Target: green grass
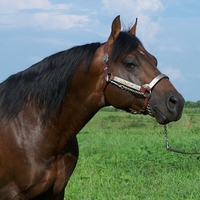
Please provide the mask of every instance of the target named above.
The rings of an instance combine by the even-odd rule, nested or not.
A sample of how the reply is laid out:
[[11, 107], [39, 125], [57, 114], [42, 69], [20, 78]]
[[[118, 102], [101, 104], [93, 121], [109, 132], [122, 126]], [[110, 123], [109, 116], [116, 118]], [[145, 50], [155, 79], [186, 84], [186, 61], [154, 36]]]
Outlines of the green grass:
[[[200, 156], [194, 156], [177, 154], [165, 151], [165, 142], [163, 132], [163, 126], [157, 124], [153, 118], [139, 115], [135, 116], [120, 111], [116, 112], [112, 112], [108, 109], [104, 109], [97, 113], [78, 135], [79, 147], [80, 152], [78, 164], [67, 186], [65, 195], [68, 200], [156, 200], [200, 200]], [[170, 145], [175, 148], [188, 151], [200, 151], [200, 127], [199, 122], [200, 112], [192, 112], [192, 110], [185, 110], [182, 119], [178, 122], [169, 124], [168, 129], [169, 133]]]

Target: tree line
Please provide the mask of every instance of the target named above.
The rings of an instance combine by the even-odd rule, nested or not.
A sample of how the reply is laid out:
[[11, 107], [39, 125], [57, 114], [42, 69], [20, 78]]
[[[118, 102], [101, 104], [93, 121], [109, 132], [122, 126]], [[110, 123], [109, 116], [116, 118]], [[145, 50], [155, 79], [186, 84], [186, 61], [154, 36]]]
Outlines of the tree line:
[[191, 101], [186, 101], [184, 107], [189, 108], [200, 108], [200, 100], [199, 100], [195, 102]]

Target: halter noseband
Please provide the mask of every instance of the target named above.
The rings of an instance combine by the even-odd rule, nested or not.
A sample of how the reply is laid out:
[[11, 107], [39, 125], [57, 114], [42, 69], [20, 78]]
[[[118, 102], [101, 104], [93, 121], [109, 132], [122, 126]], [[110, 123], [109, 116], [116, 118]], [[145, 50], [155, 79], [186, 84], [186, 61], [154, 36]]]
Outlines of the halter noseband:
[[[104, 54], [102, 62], [105, 66], [104, 71], [105, 69], [105, 79], [106, 83], [110, 83], [115, 85], [121, 89], [128, 91], [132, 93], [137, 97], [144, 98], [144, 104], [141, 110], [137, 111], [136, 111], [131, 108], [129, 108], [129, 111], [134, 114], [147, 114], [151, 115], [150, 107], [148, 102], [151, 96], [151, 92], [153, 88], [158, 82], [164, 78], [168, 78], [169, 77], [163, 74], [160, 74], [153, 79], [149, 84], [145, 84], [141, 86], [126, 80], [119, 77], [115, 76], [110, 72], [109, 71], [108, 66], [109, 56], [107, 52], [107, 43], [105, 43], [104, 50]], [[143, 52], [140, 53], [144, 54]]]

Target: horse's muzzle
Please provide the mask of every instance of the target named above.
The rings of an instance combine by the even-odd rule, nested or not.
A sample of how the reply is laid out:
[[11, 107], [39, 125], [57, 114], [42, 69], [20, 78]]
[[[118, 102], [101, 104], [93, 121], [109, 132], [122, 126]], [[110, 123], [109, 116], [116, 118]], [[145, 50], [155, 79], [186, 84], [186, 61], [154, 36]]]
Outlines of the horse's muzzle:
[[175, 94], [171, 94], [167, 99], [166, 97], [166, 101], [163, 101], [164, 104], [156, 104], [152, 106], [151, 107], [153, 116], [155, 117], [158, 122], [158, 123], [162, 124], [166, 124], [170, 122], [179, 120], [181, 118], [182, 114], [182, 112], [185, 100], [184, 99], [181, 94], [177, 93], [173, 93]]

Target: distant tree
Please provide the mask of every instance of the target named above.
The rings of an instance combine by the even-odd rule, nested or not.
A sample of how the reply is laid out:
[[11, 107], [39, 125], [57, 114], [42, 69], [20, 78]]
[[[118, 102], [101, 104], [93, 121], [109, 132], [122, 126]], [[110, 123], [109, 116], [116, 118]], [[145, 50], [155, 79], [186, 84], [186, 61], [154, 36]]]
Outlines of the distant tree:
[[[196, 103], [191, 101], [186, 101], [184, 106], [187, 108], [195, 108], [196, 107]], [[200, 101], [198, 102], [200, 103]], [[199, 105], [200, 105], [200, 104], [199, 104]]]
[[199, 99], [196, 103], [196, 107], [200, 108], [200, 101]]

